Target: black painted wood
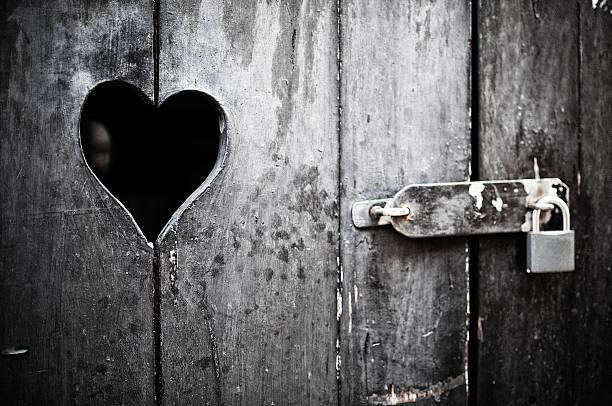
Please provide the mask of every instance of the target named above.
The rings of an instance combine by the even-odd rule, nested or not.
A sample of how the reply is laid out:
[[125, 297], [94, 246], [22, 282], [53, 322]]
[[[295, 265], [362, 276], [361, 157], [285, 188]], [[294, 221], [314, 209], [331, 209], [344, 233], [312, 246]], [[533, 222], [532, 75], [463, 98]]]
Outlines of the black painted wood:
[[[587, 214], [581, 210], [583, 195], [579, 187], [581, 159], [579, 155], [580, 145], [579, 71], [580, 64], [578, 4], [574, 2], [494, 1], [482, 2], [479, 10], [480, 96], [479, 127], [479, 170], [481, 179], [534, 177], [534, 157], [538, 161], [540, 176], [554, 176], [563, 179], [570, 186], [573, 215], [572, 224], [577, 230], [576, 241], [578, 252], [583, 249], [583, 227]], [[575, 385], [575, 361], [584, 350], [577, 347], [572, 331], [577, 329], [576, 282], [593, 271], [578, 259], [575, 273], [533, 275], [525, 272], [525, 239], [522, 234], [481, 238], [477, 267], [479, 271], [479, 300], [478, 329], [479, 349], [477, 391], [477, 404], [566, 405], [582, 404], [576, 395], [584, 389]], [[594, 335], [604, 330], [599, 330], [595, 325]]]
[[79, 143], [79, 111], [87, 93], [97, 82], [118, 78], [133, 83], [152, 95], [151, 7], [149, 1], [136, 1], [118, 6], [118, 2], [4, 1], [0, 7], [0, 225], [0, 347], [27, 346], [30, 350], [21, 356], [0, 356], [0, 404], [153, 404], [152, 251], [125, 210], [104, 189], [85, 165]]
[[580, 180], [577, 192], [577, 205], [574, 210], [574, 225], [578, 234], [577, 256], [576, 260], [578, 271], [574, 277], [571, 298], [570, 320], [566, 333], [571, 343], [572, 394], [571, 403], [575, 405], [608, 405], [612, 403], [612, 294], [612, 238], [612, 219], [609, 215], [612, 199], [612, 186], [609, 182], [612, 166], [612, 17], [610, 6], [593, 8], [592, 2], [584, 1], [580, 3], [580, 48], [581, 52], [580, 75], [580, 119], [579, 140], [580, 164], [579, 168]]

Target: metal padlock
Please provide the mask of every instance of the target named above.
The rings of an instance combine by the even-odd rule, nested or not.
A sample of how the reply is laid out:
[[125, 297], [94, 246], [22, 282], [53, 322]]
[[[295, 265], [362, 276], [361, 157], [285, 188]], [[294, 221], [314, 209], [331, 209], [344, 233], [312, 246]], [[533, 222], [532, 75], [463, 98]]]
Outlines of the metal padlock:
[[[575, 270], [575, 258], [574, 253], [575, 235], [573, 230], [570, 230], [570, 213], [568, 205], [561, 199], [557, 197], [552, 196], [541, 198], [537, 203], [538, 208], [534, 208], [532, 215], [532, 229], [527, 236], [527, 272], [532, 273], [565, 272]], [[563, 230], [545, 231], [540, 231], [540, 226], [539, 221], [542, 205], [551, 204], [560, 208], [563, 216]]]

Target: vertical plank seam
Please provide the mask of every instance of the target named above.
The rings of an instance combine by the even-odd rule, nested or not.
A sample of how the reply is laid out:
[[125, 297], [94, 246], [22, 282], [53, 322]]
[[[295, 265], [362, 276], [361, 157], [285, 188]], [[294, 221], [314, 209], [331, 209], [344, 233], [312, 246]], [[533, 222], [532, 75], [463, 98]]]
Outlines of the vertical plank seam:
[[[478, 265], [479, 251], [479, 237], [474, 237], [468, 238], [466, 258], [467, 264], [467, 290], [468, 294], [467, 303], [467, 370], [466, 389], [468, 405], [472, 406], [477, 405], [478, 385], [478, 367], [479, 345], [478, 337], [479, 301], [479, 269]], [[471, 11], [470, 32], [470, 62], [469, 66], [470, 124], [470, 152], [468, 180], [480, 180], [480, 151], [479, 145], [480, 133], [480, 117], [479, 54], [479, 0], [474, 0], [470, 2]]]
[[577, 84], [577, 105], [578, 110], [576, 115], [577, 117], [577, 156], [577, 196], [580, 197], [581, 191], [581, 182], [583, 158], [582, 157], [582, 111], [582, 99], [583, 55], [582, 28], [581, 24], [582, 22], [582, 11], [580, 1], [576, 1], [577, 9], [577, 47], [578, 51], [577, 60], [578, 77]]
[[160, 56], [159, 33], [159, 26], [160, 4], [160, 0], [153, 0], [153, 44], [154, 80], [154, 103], [156, 107], [159, 105], [159, 62]]
[[155, 405], [160, 406], [163, 400], [163, 378], [161, 364], [161, 291], [160, 268], [160, 247], [156, 241], [154, 244], [153, 271], [154, 291], [153, 296], [154, 310], [153, 314], [154, 344], [154, 363]]
[[471, 8], [470, 31], [470, 59], [468, 81], [468, 92], [470, 99], [470, 151], [468, 180], [480, 180], [479, 159], [480, 150], [479, 145], [479, 129], [480, 122], [479, 118], [480, 108], [480, 104], [479, 67], [479, 46], [480, 46], [478, 25], [479, 12], [478, 14], [479, 0], [474, 0], [469, 3]]
[[[154, 241], [153, 273], [154, 288], [153, 297], [153, 314], [154, 358], [154, 383], [155, 405], [158, 406], [163, 403], [164, 387], [161, 360], [161, 292], [160, 257], [160, 248], [158, 242]], [[160, 0], [153, 0], [153, 65], [154, 63], [153, 75], [154, 103], [156, 107], [159, 105], [159, 61], [160, 57], [159, 34]]]
[[342, 220], [343, 216], [341, 212], [342, 204], [342, 166], [341, 162], [342, 158], [342, 0], [337, 0], [336, 4], [337, 22], [337, 112], [338, 116], [337, 121], [337, 133], [338, 153], [337, 172], [338, 176], [337, 193], [337, 210], [340, 212], [338, 216], [338, 229], [337, 234], [338, 238], [337, 249], [337, 267], [336, 306], [337, 310], [336, 353], [336, 379], [337, 401], [338, 406], [342, 403], [341, 357], [341, 323], [343, 288], [342, 247]]

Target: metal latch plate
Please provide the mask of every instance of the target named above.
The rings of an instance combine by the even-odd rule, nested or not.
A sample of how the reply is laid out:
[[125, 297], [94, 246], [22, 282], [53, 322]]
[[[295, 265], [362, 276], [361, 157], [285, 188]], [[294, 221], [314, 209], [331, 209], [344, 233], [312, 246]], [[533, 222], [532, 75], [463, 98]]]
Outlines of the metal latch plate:
[[[515, 232], [526, 232], [531, 230], [531, 218], [529, 210], [543, 196], [557, 196], [569, 203], [569, 189], [562, 181], [556, 178], [535, 179], [421, 184], [409, 185], [401, 190], [391, 199], [381, 199], [358, 202], [353, 205], [353, 223], [359, 228], [391, 224], [398, 232], [409, 237], [432, 237]], [[387, 207], [408, 207], [411, 211], [410, 215], [401, 217], [375, 216], [371, 215], [371, 206], [383, 204]], [[550, 212], [540, 218], [543, 224], [550, 220]]]

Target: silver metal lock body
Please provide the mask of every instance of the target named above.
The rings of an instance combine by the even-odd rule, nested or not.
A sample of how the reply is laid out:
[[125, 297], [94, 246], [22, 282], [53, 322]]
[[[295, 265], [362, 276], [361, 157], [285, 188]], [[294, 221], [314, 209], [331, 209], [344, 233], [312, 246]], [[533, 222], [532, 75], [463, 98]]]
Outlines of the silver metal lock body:
[[[557, 197], [551, 196], [547, 196], [540, 199], [537, 203], [537, 207], [533, 209], [532, 218], [532, 231], [528, 232], [527, 237], [527, 272], [534, 273], [567, 272], [575, 270], [575, 235], [573, 230], [570, 230], [570, 215], [569, 208], [563, 200]], [[540, 225], [539, 221], [541, 210], [546, 204], [552, 204], [560, 208], [563, 216], [563, 230], [540, 231]]]

